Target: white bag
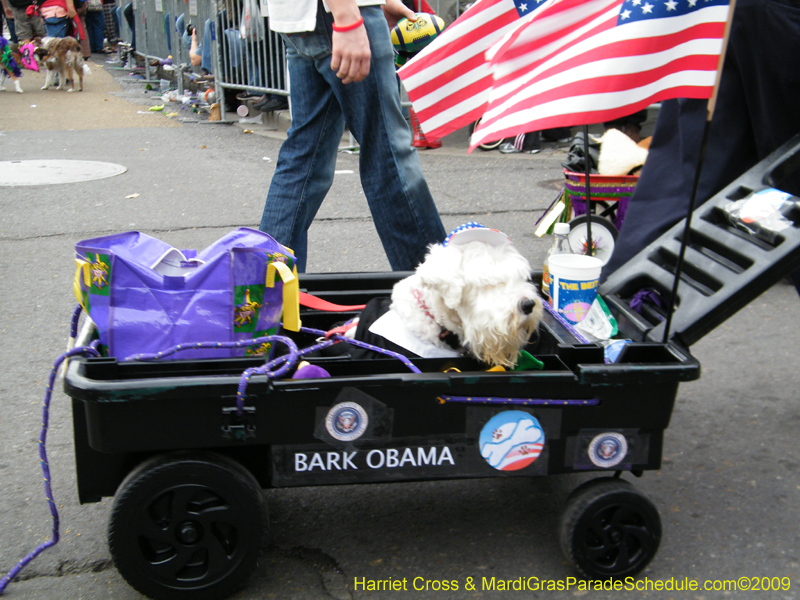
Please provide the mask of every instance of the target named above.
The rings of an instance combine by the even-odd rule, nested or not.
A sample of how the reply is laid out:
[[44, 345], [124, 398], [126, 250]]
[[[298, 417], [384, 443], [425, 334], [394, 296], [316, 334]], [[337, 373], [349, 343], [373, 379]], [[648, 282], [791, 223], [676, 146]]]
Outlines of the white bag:
[[265, 39], [266, 35], [263, 16], [262, 18], [258, 0], [245, 0], [241, 17], [240, 34], [242, 39]]

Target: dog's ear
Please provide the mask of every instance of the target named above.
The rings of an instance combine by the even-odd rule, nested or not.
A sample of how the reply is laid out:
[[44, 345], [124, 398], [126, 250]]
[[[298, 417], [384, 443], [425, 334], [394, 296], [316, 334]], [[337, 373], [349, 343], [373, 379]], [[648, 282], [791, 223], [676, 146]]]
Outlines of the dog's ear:
[[454, 309], [461, 303], [464, 286], [464, 280], [462, 263], [463, 255], [458, 246], [449, 246], [433, 245], [430, 249], [425, 261], [417, 267], [416, 272], [425, 287], [435, 289], [439, 294], [442, 300], [449, 309]]

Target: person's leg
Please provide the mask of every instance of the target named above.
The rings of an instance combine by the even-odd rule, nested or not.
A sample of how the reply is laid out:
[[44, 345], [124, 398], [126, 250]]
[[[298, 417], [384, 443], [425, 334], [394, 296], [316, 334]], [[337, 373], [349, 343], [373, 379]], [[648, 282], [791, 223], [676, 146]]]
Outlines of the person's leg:
[[131, 50], [136, 51], [136, 37], [135, 20], [132, 3], [129, 3], [124, 6], [123, 14], [125, 19], [131, 32]]
[[115, 29], [116, 19], [116, 5], [112, 4], [104, 3], [102, 12], [103, 16], [103, 36], [107, 41], [110, 49], [116, 52], [116, 45], [118, 41], [118, 25]]
[[299, 271], [304, 272], [307, 264], [307, 232], [319, 208], [333, 181], [338, 146], [343, 133], [344, 123], [339, 105], [319, 70], [330, 69], [330, 45], [316, 33], [286, 36], [288, 67], [292, 104], [292, 124], [281, 147], [259, 228], [295, 251]]
[[95, 53], [99, 53], [103, 51], [104, 30], [104, 16], [102, 10], [97, 10], [93, 11], [87, 11], [86, 16], [87, 33], [90, 45], [91, 52]]
[[24, 44], [29, 42], [37, 36], [44, 37], [45, 31], [43, 22], [40, 17], [29, 17], [26, 13], [26, 8], [11, 7], [14, 15], [14, 19], [17, 36], [20, 44]]
[[[344, 113], [346, 122], [360, 146], [360, 177], [376, 228], [393, 270], [412, 270], [423, 260], [429, 245], [443, 241], [446, 234], [437, 209], [423, 174], [418, 154], [412, 147], [412, 134], [402, 114], [396, 73], [388, 26], [380, 6], [367, 6], [360, 9], [370, 40], [372, 58], [369, 76], [361, 82], [344, 85], [329, 67], [323, 72], [337, 97]], [[331, 15], [325, 13], [329, 32]]]

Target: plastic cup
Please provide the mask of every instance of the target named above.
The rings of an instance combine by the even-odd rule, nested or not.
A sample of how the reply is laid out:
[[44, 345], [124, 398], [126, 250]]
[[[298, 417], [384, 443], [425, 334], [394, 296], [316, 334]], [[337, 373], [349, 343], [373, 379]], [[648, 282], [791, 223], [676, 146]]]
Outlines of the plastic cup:
[[247, 106], [245, 105], [239, 105], [237, 108], [237, 114], [241, 117], [245, 117], [249, 114], [249, 110]]
[[165, 79], [160, 79], [160, 91], [163, 92], [168, 92], [170, 88], [170, 81]]
[[550, 300], [552, 305], [562, 317], [572, 324], [580, 322], [587, 314], [597, 294], [598, 281], [601, 273], [603, 262], [599, 259], [591, 256], [572, 254], [563, 254], [549, 256], [550, 288]]

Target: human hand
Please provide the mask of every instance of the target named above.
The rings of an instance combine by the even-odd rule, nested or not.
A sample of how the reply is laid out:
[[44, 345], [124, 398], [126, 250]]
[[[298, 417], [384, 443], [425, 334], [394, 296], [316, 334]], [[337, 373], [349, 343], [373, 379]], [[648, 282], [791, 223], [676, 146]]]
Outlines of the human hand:
[[371, 53], [369, 42], [365, 27], [363, 25], [355, 29], [344, 32], [334, 31], [332, 35], [332, 49], [331, 68], [341, 80], [345, 84], [361, 81], [367, 77], [370, 69]]
[[406, 18], [413, 22], [417, 20], [416, 13], [403, 4], [402, 0], [386, 0], [386, 3], [382, 6], [386, 20], [390, 29], [394, 28], [398, 21], [404, 18]]
[[14, 19], [14, 14], [12, 9], [4, 4], [3, 9], [4, 7], [4, 12], [6, 17], [10, 19]]

